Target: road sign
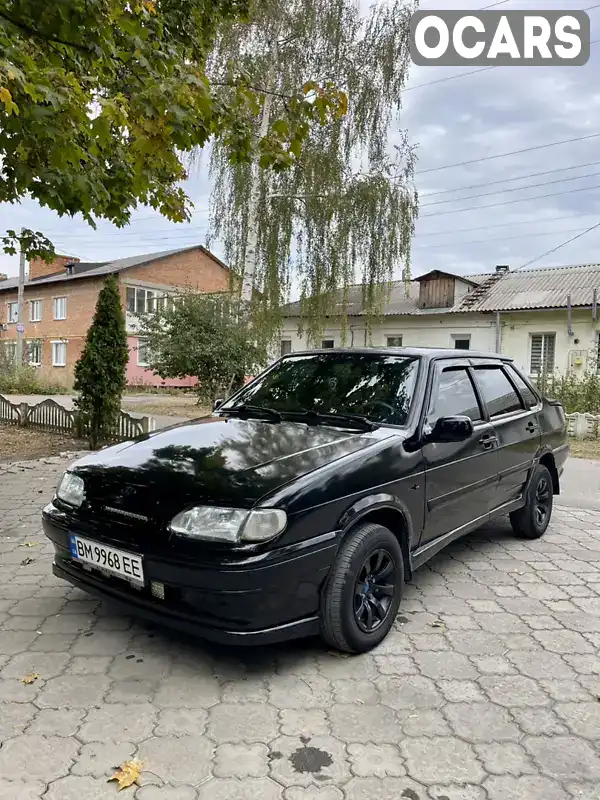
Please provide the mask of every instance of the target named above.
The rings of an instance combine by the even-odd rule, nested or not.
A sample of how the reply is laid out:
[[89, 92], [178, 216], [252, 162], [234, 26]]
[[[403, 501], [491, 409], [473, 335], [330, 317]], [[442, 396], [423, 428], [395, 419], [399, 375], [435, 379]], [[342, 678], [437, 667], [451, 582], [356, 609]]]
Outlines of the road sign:
[[18, 325], [17, 323], [16, 329], [18, 333], [23, 333], [24, 331], [24, 325], [20, 323]]

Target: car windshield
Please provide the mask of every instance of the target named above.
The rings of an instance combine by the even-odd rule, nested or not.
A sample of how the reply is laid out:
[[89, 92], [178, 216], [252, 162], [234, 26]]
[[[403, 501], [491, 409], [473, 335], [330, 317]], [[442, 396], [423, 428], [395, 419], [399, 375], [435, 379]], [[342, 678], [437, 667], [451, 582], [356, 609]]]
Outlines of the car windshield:
[[385, 423], [402, 426], [406, 424], [412, 402], [418, 369], [419, 359], [414, 357], [372, 353], [351, 353], [336, 352], [298, 355], [287, 358], [239, 393], [235, 398], [221, 407], [222, 412], [242, 406], [272, 410], [284, 415], [302, 413], [315, 414], [360, 415], [375, 423]]

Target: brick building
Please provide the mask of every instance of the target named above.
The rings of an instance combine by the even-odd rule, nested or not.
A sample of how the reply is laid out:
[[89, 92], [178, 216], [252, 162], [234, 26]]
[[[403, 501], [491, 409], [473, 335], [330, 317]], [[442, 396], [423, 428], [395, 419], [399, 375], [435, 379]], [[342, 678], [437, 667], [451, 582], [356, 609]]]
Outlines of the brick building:
[[[137, 314], [152, 310], [161, 304], [169, 302], [169, 297], [184, 289], [205, 292], [228, 291], [230, 283], [230, 273], [226, 265], [201, 245], [155, 253], [107, 262], [83, 263], [76, 259], [58, 255], [49, 265], [41, 260], [31, 260], [24, 291], [24, 336], [30, 363], [36, 366], [45, 377], [67, 386], [72, 383], [74, 366], [80, 355], [94, 312], [98, 295], [107, 276], [114, 273], [119, 283], [126, 320], [130, 356], [127, 372], [128, 385], [166, 385], [171, 386], [192, 385], [193, 379], [164, 381], [147, 369], [144, 343], [137, 335]], [[11, 357], [16, 351], [17, 333], [17, 279], [0, 277], [0, 341]]]

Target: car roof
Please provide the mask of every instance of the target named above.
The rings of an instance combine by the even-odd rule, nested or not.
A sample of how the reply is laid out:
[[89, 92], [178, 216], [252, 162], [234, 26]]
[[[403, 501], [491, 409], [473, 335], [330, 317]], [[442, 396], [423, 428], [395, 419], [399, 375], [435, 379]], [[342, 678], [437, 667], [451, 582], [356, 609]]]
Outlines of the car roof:
[[353, 347], [341, 348], [322, 348], [310, 350], [296, 351], [286, 355], [285, 358], [303, 355], [342, 353], [349, 354], [376, 354], [399, 355], [425, 358], [429, 360], [440, 359], [457, 359], [461, 358], [494, 360], [505, 362], [513, 362], [512, 358], [501, 354], [479, 351], [444, 348], [424, 347], [372, 347], [368, 348]]

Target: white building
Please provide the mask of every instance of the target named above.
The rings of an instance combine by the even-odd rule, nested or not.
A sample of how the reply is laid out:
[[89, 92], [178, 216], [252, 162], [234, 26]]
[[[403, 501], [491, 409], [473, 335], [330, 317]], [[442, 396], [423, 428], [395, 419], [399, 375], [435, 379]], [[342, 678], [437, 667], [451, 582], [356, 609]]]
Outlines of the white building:
[[341, 317], [331, 316], [320, 341], [311, 343], [301, 332], [301, 312], [299, 302], [286, 306], [281, 336], [281, 354], [318, 347], [358, 346], [424, 346], [501, 352], [514, 358], [518, 366], [531, 375], [555, 369], [563, 372], [571, 368], [578, 371], [600, 367], [600, 326], [597, 304], [600, 299], [600, 264], [511, 271], [499, 265], [493, 273], [465, 276], [433, 271], [412, 281], [408, 298], [403, 281], [394, 283], [381, 320], [374, 322], [369, 335], [360, 286], [352, 287], [349, 296], [345, 342]]

